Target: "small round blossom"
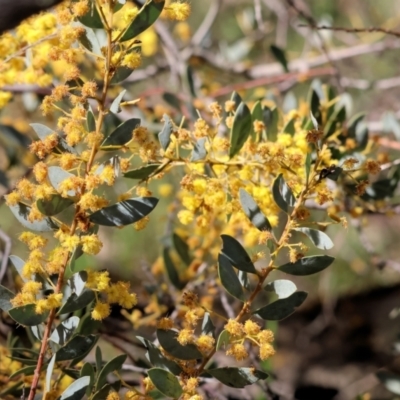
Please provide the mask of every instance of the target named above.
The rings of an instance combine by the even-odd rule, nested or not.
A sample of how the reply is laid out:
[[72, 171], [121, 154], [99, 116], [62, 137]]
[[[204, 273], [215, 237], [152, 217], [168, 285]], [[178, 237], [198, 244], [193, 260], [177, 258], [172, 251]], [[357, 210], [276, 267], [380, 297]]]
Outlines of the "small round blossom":
[[92, 319], [97, 320], [102, 320], [108, 317], [111, 311], [109, 303], [97, 302], [92, 311], [91, 314]]

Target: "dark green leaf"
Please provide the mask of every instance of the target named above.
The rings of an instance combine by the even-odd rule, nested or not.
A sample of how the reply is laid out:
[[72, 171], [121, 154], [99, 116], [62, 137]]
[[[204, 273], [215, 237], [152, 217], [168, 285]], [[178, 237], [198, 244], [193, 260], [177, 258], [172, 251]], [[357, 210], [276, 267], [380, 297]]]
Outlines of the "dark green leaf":
[[160, 392], [166, 396], [171, 397], [175, 399], [179, 398], [183, 392], [183, 391], [177, 378], [173, 374], [168, 371], [164, 370], [160, 368], [153, 368], [148, 370], [148, 374], [151, 380], [154, 385]]
[[56, 215], [63, 211], [75, 203], [68, 198], [64, 198], [57, 194], [51, 196], [49, 200], [41, 199], [37, 200], [36, 204], [38, 209], [43, 215], [50, 216]]
[[110, 107], [110, 111], [115, 114], [121, 112], [120, 103], [121, 103], [126, 92], [126, 90], [125, 89], [120, 92], [120, 93], [113, 101]]
[[71, 339], [67, 344], [59, 349], [56, 354], [56, 361], [61, 361], [72, 360], [81, 356], [88, 353], [93, 347], [97, 343], [98, 337], [94, 335], [83, 336], [81, 335], [77, 335]]
[[288, 274], [300, 276], [310, 275], [321, 271], [328, 267], [334, 261], [334, 257], [323, 255], [319, 255], [317, 256], [313, 256], [305, 257], [299, 260], [294, 263], [288, 263], [281, 266], [277, 269]]
[[46, 320], [48, 315], [48, 312], [41, 314], [37, 314], [35, 311], [35, 304], [30, 304], [22, 306], [13, 308], [8, 310], [9, 316], [13, 319], [18, 323], [25, 326], [35, 326], [40, 324]]
[[220, 334], [218, 338], [216, 346], [216, 350], [223, 348], [221, 347], [226, 348], [227, 345], [229, 345], [230, 339], [230, 335], [228, 331], [224, 330], [220, 333]]
[[286, 213], [290, 213], [290, 207], [294, 206], [296, 201], [294, 196], [291, 190], [283, 178], [282, 173], [274, 180], [273, 187], [273, 196], [274, 200], [279, 207]]
[[238, 270], [238, 278], [243, 288], [247, 290], [250, 290], [250, 283], [248, 278], [248, 274], [246, 272]]
[[128, 171], [124, 173], [124, 177], [127, 178], [134, 179], [145, 180], [159, 168], [161, 164], [149, 164], [136, 169], [135, 169]]
[[191, 344], [184, 346], [179, 343], [177, 339], [178, 332], [171, 330], [167, 330], [157, 329], [157, 337], [161, 346], [162, 346], [165, 351], [174, 357], [182, 360], [186, 360], [201, 359], [202, 355], [195, 345]]
[[311, 169], [311, 163], [312, 159], [311, 152], [308, 152], [306, 157], [305, 164], [306, 178], [306, 182], [310, 181], [309, 180], [310, 173]]
[[87, 49], [91, 52], [102, 57], [103, 57], [101, 50], [101, 46], [95, 32], [92, 28], [87, 27], [84, 32], [79, 37], [79, 42]]
[[362, 120], [365, 118], [365, 114], [364, 112], [360, 112], [352, 117], [348, 122], [347, 125], [347, 137], [352, 138], [356, 138], [356, 134], [357, 128]]
[[[15, 377], [21, 375], [29, 376], [33, 375], [36, 368], [36, 365], [30, 365], [32, 366], [27, 366], [13, 373], [9, 376], [10, 381]], [[42, 370], [45, 366], [43, 364]]]
[[0, 286], [0, 309], [6, 312], [13, 308], [13, 307], [10, 301], [12, 299], [15, 297], [15, 294], [5, 287], [1, 285]]
[[[256, 140], [257, 136], [256, 132], [254, 130], [254, 122], [257, 121], [263, 122], [264, 121], [263, 114], [263, 107], [260, 101], [257, 101], [254, 105], [251, 111], [252, 123], [252, 131], [251, 135], [254, 141]], [[261, 140], [261, 135], [260, 138]]]
[[245, 143], [252, 131], [252, 122], [251, 113], [247, 105], [242, 102], [237, 109], [235, 114], [231, 131], [230, 140], [230, 144], [229, 157], [231, 158], [235, 156], [241, 149]]
[[318, 129], [318, 127], [321, 123], [321, 122], [320, 99], [317, 92], [312, 88], [310, 88], [309, 97], [310, 114], [314, 129]]
[[89, 376], [85, 376], [78, 379], [71, 384], [62, 394], [57, 400], [81, 400], [84, 396], [87, 388], [90, 383], [90, 378]]
[[291, 135], [292, 137], [295, 133], [295, 118], [293, 118], [285, 125], [283, 129], [283, 133], [286, 133]]
[[46, 217], [39, 221], [30, 222], [28, 219], [29, 214], [32, 208], [22, 203], [17, 203], [17, 205], [11, 206], [9, 207], [11, 211], [19, 222], [25, 227], [31, 230], [36, 231], [42, 231], [40, 232], [51, 231], [58, 228], [57, 227], [50, 218]]
[[165, 1], [159, 1], [151, 0], [146, 2], [139, 12], [135, 19], [131, 23], [126, 30], [122, 36], [120, 40], [121, 42], [126, 41], [132, 39], [140, 34], [150, 27], [159, 17], [164, 7]]
[[191, 264], [192, 258], [189, 252], [189, 247], [187, 243], [178, 235], [174, 232], [173, 235], [173, 242], [175, 249], [183, 262], [187, 265]]
[[147, 350], [146, 357], [152, 366], [161, 368], [166, 369], [175, 375], [179, 375], [182, 371], [180, 367], [173, 361], [165, 357], [161, 352], [159, 348], [149, 341], [143, 337], [137, 336], [137, 339], [141, 341]]
[[138, 118], [134, 118], [127, 120], [122, 123], [102, 142], [101, 147], [102, 150], [112, 150], [117, 149], [121, 147], [127, 143], [132, 140], [133, 134], [134, 129], [140, 126], [141, 120]]
[[207, 138], [203, 137], [197, 140], [194, 144], [194, 145], [190, 161], [192, 162], [205, 159], [207, 155], [207, 150], [206, 152], [205, 144], [207, 140]]
[[171, 135], [173, 131], [173, 125], [171, 120], [168, 115], [164, 114], [163, 117], [164, 125], [161, 131], [158, 135], [159, 140], [162, 148], [165, 150], [167, 149], [170, 143], [171, 139]]
[[181, 290], [185, 287], [186, 283], [181, 281], [176, 267], [169, 253], [169, 249], [168, 248], [164, 248], [163, 252], [163, 256], [165, 267], [167, 271], [168, 276], [173, 286], [180, 290]]
[[228, 293], [241, 301], [244, 301], [244, 295], [242, 286], [234, 269], [229, 259], [226, 258], [223, 254], [219, 254], [218, 259], [218, 272], [221, 283]]
[[125, 66], [117, 67], [113, 75], [110, 83], [112, 84], [116, 84], [120, 83], [126, 79], [132, 74], [133, 71], [134, 70]]
[[[56, 166], [53, 166], [48, 168], [48, 178], [52, 186], [58, 191], [59, 189], [60, 184], [66, 180], [66, 179], [76, 176]], [[68, 190], [67, 195], [72, 197], [76, 194], [74, 190]]]
[[235, 110], [237, 110], [240, 105], [243, 101], [241, 96], [235, 91], [234, 91], [231, 96], [231, 100], [234, 101], [235, 105]]
[[89, 216], [90, 221], [97, 224], [107, 226], [123, 226], [131, 224], [140, 220], [149, 214], [154, 209], [158, 202], [158, 199], [151, 197], [144, 197], [142, 198], [134, 198], [123, 201], [102, 209], [94, 213]]
[[103, 361], [102, 360], [102, 352], [100, 346], [97, 346], [95, 352], [96, 367], [96, 371], [99, 372], [101, 370]]
[[295, 228], [294, 230], [301, 232], [308, 236], [311, 241], [317, 248], [325, 250], [331, 249], [333, 247], [333, 243], [329, 236], [325, 234], [325, 233], [315, 229], [307, 228]]
[[174, 94], [169, 92], [164, 92], [162, 96], [162, 97], [166, 103], [167, 103], [173, 107], [178, 111], [181, 112], [181, 102], [179, 98]]
[[111, 384], [107, 384], [105, 385], [91, 397], [91, 400], [102, 400], [106, 399], [110, 392], [114, 392], [118, 393], [120, 389], [121, 384], [121, 380], [117, 380], [117, 381]]
[[87, 131], [90, 132], [92, 132], [96, 130], [96, 122], [94, 114], [90, 106], [89, 109], [87, 113], [86, 122]]
[[202, 323], [201, 331], [203, 335], [210, 335], [215, 338], [215, 327], [208, 312], [207, 311], [204, 315]]
[[93, 367], [91, 363], [87, 362], [83, 365], [83, 366], [80, 372], [80, 377], [84, 377], [85, 376], [89, 377], [90, 381], [87, 388], [86, 393], [86, 395], [89, 395], [91, 393], [95, 380], [95, 372]]
[[194, 98], [198, 97], [195, 88], [195, 84], [193, 74], [193, 69], [189, 64], [186, 69], [186, 75], [187, 81], [189, 88], [191, 94], [193, 98]]
[[265, 380], [269, 375], [253, 368], [242, 368], [224, 367], [226, 368], [208, 369], [207, 368], [206, 372], [227, 386], [235, 388], [244, 388], [245, 386], [253, 384], [260, 380]]
[[305, 300], [307, 296], [307, 292], [300, 291], [292, 294], [288, 297], [278, 300], [272, 303], [253, 312], [255, 314], [266, 320], [281, 320], [287, 317], [293, 313], [297, 307], [299, 307]]
[[79, 324], [80, 320], [77, 316], [72, 316], [61, 323], [57, 327], [52, 333], [50, 337], [51, 341], [62, 346], [71, 338]]
[[276, 142], [277, 138], [278, 129], [279, 117], [279, 113], [277, 108], [276, 107], [272, 109], [272, 110], [267, 107], [264, 107], [263, 114], [263, 118], [267, 131], [267, 136], [268, 140], [272, 142]]
[[380, 380], [387, 390], [394, 394], [399, 395], [400, 395], [400, 375], [387, 371], [381, 370], [376, 373], [377, 378]]
[[342, 125], [346, 118], [346, 110], [344, 105], [335, 110], [329, 119], [326, 125], [325, 124], [324, 132], [326, 136], [327, 137], [328, 137], [335, 133], [336, 130], [341, 128]]
[[268, 220], [262, 212], [259, 206], [248, 192], [242, 188], [241, 188], [239, 192], [239, 197], [242, 208], [244, 212], [249, 219], [255, 227], [262, 231], [271, 231], [272, 228]]
[[119, 371], [122, 367], [123, 364], [126, 360], [127, 356], [126, 354], [122, 354], [122, 355], [117, 356], [111, 360], [103, 367], [98, 376], [96, 386], [96, 390], [99, 390], [107, 381], [107, 375], [115, 371]]
[[282, 66], [283, 67], [285, 72], [289, 72], [288, 65], [286, 57], [284, 50], [277, 46], [273, 45], [271, 45], [270, 48], [271, 52], [276, 59]]
[[282, 279], [283, 280], [276, 280], [268, 283], [264, 288], [265, 291], [269, 292], [273, 292], [277, 295], [279, 299], [283, 299], [288, 297], [293, 294], [296, 290], [297, 289], [295, 284], [291, 281]]
[[228, 235], [220, 235], [223, 242], [222, 252], [232, 264], [234, 266], [238, 269], [247, 272], [255, 274], [257, 273], [255, 268], [249, 256], [241, 244], [237, 240], [232, 237]]
[[79, 296], [75, 293], [72, 293], [65, 303], [60, 309], [58, 313], [59, 315], [66, 314], [77, 311], [82, 309], [91, 303], [95, 298], [94, 292], [90, 289], [85, 289]]

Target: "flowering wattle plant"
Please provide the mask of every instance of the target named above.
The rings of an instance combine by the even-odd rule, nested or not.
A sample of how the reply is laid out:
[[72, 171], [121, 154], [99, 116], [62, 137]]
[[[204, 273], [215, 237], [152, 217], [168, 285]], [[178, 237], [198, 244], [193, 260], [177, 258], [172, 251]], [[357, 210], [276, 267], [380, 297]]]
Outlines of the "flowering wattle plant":
[[[222, 105], [216, 102], [207, 103], [192, 121], [174, 121], [166, 114], [157, 138], [138, 117], [117, 122], [121, 110], [139, 102], [125, 90], [117, 92], [121, 82], [140, 66], [142, 57], [139, 36], [161, 16], [180, 21], [190, 15], [189, 3], [148, 0], [139, 8], [125, 1], [66, 1], [53, 11], [35, 16], [0, 38], [0, 46], [6, 58], [0, 65], [0, 86], [17, 82], [55, 85], [40, 105], [44, 115], [58, 120], [49, 126], [39, 123], [30, 124], [38, 138], [29, 148], [38, 157], [30, 175], [19, 180], [5, 203], [25, 229], [18, 237], [30, 250], [26, 258], [10, 257], [21, 279], [20, 289], [15, 293], [0, 285], [1, 308], [28, 331], [34, 343], [31, 349], [16, 349], [16, 340], [10, 344], [11, 362], [0, 367], [0, 376], [12, 375], [0, 397], [20, 396], [26, 390], [31, 400], [39, 393], [46, 399], [121, 399], [152, 399], [160, 396], [196, 400], [207, 398], [207, 382], [211, 377], [234, 389], [261, 382], [269, 376], [249, 357], [255, 350], [261, 362], [274, 355], [274, 334], [264, 323], [289, 317], [308, 295], [288, 279], [269, 280], [286, 274], [300, 276], [321, 272], [335, 261], [331, 255], [315, 253], [314, 249], [329, 250], [334, 245], [325, 231], [330, 224], [348, 225], [343, 211], [355, 217], [365, 209], [385, 209], [379, 178], [371, 185], [368, 178], [381, 172], [360, 114], [346, 122], [346, 107], [330, 88], [323, 86], [311, 90], [309, 103], [284, 115], [270, 100], [244, 101], [237, 92]], [[98, 235], [99, 226], [118, 227], [133, 225], [136, 230], [144, 229], [158, 201], [147, 186], [178, 170], [182, 177], [175, 190], [163, 183], [159, 192], [168, 196], [174, 190], [174, 201], [166, 211], [174, 220], [161, 256], [151, 267], [156, 285], [150, 289], [145, 309], [134, 308], [139, 300], [126, 281], [112, 282], [108, 270], [77, 270], [76, 261], [82, 254], [97, 255], [104, 245]], [[101, 336], [95, 323], [109, 317], [112, 305], [118, 305], [135, 330], [145, 326], [153, 328], [155, 335], [136, 338], [147, 351], [139, 369], [140, 380], [136, 385], [128, 384], [120, 371], [129, 370], [124, 353], [104, 363], [99, 345], [95, 348], [96, 362], [84, 361]], [[168, 316], [163, 294], [173, 299], [174, 311]], [[119, 180], [133, 183], [128, 191], [118, 192]], [[216, 356], [220, 352], [236, 359], [238, 366]], [[3, 107], [12, 95], [0, 92], [0, 103]], [[250, 255], [244, 248], [255, 248]], [[272, 294], [277, 299], [266, 302]]]

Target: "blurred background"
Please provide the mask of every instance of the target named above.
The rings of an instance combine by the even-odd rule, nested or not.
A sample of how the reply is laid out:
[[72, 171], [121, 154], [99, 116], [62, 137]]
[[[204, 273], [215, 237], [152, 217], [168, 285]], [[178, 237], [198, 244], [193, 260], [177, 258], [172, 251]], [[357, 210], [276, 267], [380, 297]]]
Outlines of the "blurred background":
[[[142, 66], [131, 74], [123, 84], [130, 99], [141, 98], [140, 104], [121, 114], [122, 120], [137, 114], [155, 133], [160, 127], [160, 119], [165, 112], [179, 123], [182, 115], [190, 119], [195, 107], [200, 110], [212, 99], [224, 102], [235, 89], [245, 100], [270, 99], [288, 112], [306, 103], [309, 89], [327, 83], [345, 98], [348, 116], [365, 111], [369, 130], [385, 160], [396, 161], [400, 155], [400, 3], [396, 0], [354, 0], [350, 1], [288, 0], [193, 0], [189, 21], [174, 23], [162, 19], [141, 36], [144, 57]], [[328, 233], [336, 244], [330, 255], [337, 257], [334, 265], [315, 277], [296, 279], [297, 287], [310, 293], [307, 301], [296, 313], [278, 325], [271, 326], [277, 333], [277, 354], [265, 367], [272, 372], [268, 393], [262, 398], [303, 399], [393, 399], [394, 394], [387, 391], [374, 374], [378, 371], [400, 372], [397, 337], [400, 332], [400, 219], [396, 205], [400, 199], [395, 195], [392, 209], [386, 214], [366, 214], [356, 219], [350, 218], [347, 233], [330, 226]], [[89, 265], [99, 269], [108, 268], [114, 277], [131, 281], [134, 289], [149, 281], [150, 268], [160, 255], [169, 217], [165, 207], [173, 201], [180, 176], [169, 175], [149, 185], [155, 196], [161, 196], [161, 202], [154, 212], [146, 229], [137, 233], [131, 226], [120, 230], [100, 230], [105, 245], [97, 258], [82, 256], [78, 262], [83, 268]], [[55, 120], [44, 119], [38, 108], [43, 97], [51, 89], [21, 84], [1, 89], [13, 92], [13, 100], [0, 111], [0, 195], [7, 193], [21, 176], [28, 175], [34, 159], [25, 149], [35, 136], [28, 124], [35, 121], [54, 126]], [[15, 239], [22, 230], [2, 200], [0, 206], [0, 245], [3, 255], [15, 254], [23, 258], [27, 255], [24, 247]], [[117, 190], [122, 193], [130, 186], [122, 179]], [[251, 392], [242, 391], [239, 398], [254, 398]]]

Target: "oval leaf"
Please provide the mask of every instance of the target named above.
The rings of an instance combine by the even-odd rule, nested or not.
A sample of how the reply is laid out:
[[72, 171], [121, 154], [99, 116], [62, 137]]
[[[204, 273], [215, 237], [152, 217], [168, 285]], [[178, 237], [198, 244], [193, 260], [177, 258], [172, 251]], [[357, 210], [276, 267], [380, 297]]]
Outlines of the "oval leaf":
[[167, 330], [157, 329], [157, 337], [162, 348], [174, 357], [182, 360], [186, 360], [201, 359], [202, 355], [195, 345], [191, 344], [184, 346], [177, 341], [177, 337], [178, 333], [173, 330]]
[[154, 209], [158, 202], [158, 199], [151, 197], [145, 197], [141, 198], [136, 198], [125, 200], [108, 207], [106, 207], [94, 213], [89, 216], [90, 221], [97, 224], [107, 226], [123, 226], [131, 224], [140, 220], [149, 214]]
[[137, 118], [134, 118], [127, 120], [122, 123], [102, 142], [101, 146], [102, 150], [113, 150], [122, 146], [132, 140], [133, 134], [134, 129], [140, 126], [141, 120]]
[[167, 149], [170, 143], [170, 138], [173, 131], [173, 125], [171, 119], [165, 114], [163, 115], [164, 125], [161, 131], [158, 135], [159, 140], [162, 148], [165, 150]]
[[159, 391], [166, 396], [171, 397], [175, 399], [179, 398], [183, 392], [178, 380], [172, 373], [163, 369], [159, 368], [153, 368], [148, 370], [148, 374], [152, 382], [157, 389]]
[[334, 257], [323, 255], [313, 256], [305, 257], [299, 260], [294, 263], [288, 263], [278, 267], [278, 270], [292, 275], [301, 276], [310, 275], [321, 271], [328, 267], [334, 261]]
[[286, 57], [284, 50], [279, 47], [274, 45], [270, 45], [270, 48], [271, 52], [276, 59], [282, 66], [283, 67], [285, 72], [289, 72], [288, 65]]
[[58, 313], [59, 315], [66, 314], [82, 309], [91, 303], [95, 298], [94, 292], [89, 289], [85, 289], [79, 296], [75, 293], [71, 294], [65, 303], [60, 309]]
[[8, 312], [13, 307], [10, 301], [15, 297], [15, 294], [5, 287], [1, 285], [0, 286], [0, 309], [6, 312]]
[[244, 301], [244, 295], [243, 290], [238, 277], [231, 263], [223, 254], [219, 254], [218, 259], [218, 272], [221, 283], [228, 293], [239, 300]]
[[56, 215], [63, 211], [75, 203], [68, 198], [64, 198], [59, 195], [52, 195], [50, 199], [48, 200], [43, 199], [39, 199], [36, 204], [38, 209], [43, 215], [50, 216]]
[[215, 338], [215, 327], [208, 312], [207, 311], [204, 315], [202, 323], [201, 331], [203, 335], [210, 335]]
[[197, 140], [194, 144], [194, 145], [190, 161], [193, 162], [200, 160], [202, 160], [206, 158], [207, 152], [205, 146], [205, 145], [207, 138], [203, 137]]
[[290, 207], [294, 206], [296, 201], [291, 190], [283, 178], [281, 173], [275, 180], [273, 184], [273, 196], [274, 200], [279, 207], [286, 213], [290, 213]]
[[263, 118], [267, 131], [267, 136], [268, 140], [272, 142], [276, 142], [277, 138], [278, 131], [279, 117], [279, 113], [277, 108], [276, 107], [272, 109], [272, 110], [267, 107], [264, 107], [263, 112]]
[[57, 227], [50, 218], [44, 218], [39, 221], [30, 222], [28, 219], [29, 214], [32, 208], [22, 203], [17, 204], [9, 207], [11, 211], [19, 222], [25, 227], [31, 230], [43, 232], [50, 231], [57, 229]]
[[258, 205], [249, 193], [245, 190], [242, 187], [239, 192], [239, 197], [242, 208], [244, 212], [249, 219], [255, 227], [262, 231], [266, 230], [271, 231], [272, 228], [268, 220], [262, 212]]
[[237, 240], [232, 237], [228, 235], [220, 235], [223, 242], [222, 252], [229, 261], [238, 269], [247, 272], [255, 274], [257, 273], [255, 268], [249, 256], [245, 250], [242, 246]]
[[161, 164], [148, 164], [150, 165], [143, 166], [139, 168], [125, 172], [124, 175], [125, 178], [136, 179], [145, 180], [159, 168]]
[[308, 237], [315, 246], [320, 249], [326, 250], [331, 249], [334, 245], [331, 239], [325, 233], [315, 229], [307, 228], [301, 227], [303, 228], [295, 228], [294, 230], [301, 232], [308, 236]]
[[242, 102], [237, 109], [235, 114], [231, 131], [230, 140], [230, 144], [229, 157], [231, 158], [235, 156], [241, 149], [245, 143], [252, 131], [252, 120], [251, 113], [247, 105]]
[[40, 324], [46, 320], [48, 315], [48, 312], [41, 314], [36, 314], [35, 309], [35, 304], [30, 304], [22, 306], [13, 308], [8, 310], [9, 316], [13, 319], [18, 323], [25, 326], [35, 326]]
[[97, 343], [98, 336], [92, 335], [83, 336], [81, 335], [77, 335], [70, 340], [67, 344], [59, 349], [56, 353], [56, 361], [61, 361], [72, 360], [76, 358], [80, 357], [88, 353], [93, 347]]
[[125, 88], [124, 90], [122, 90], [120, 94], [115, 98], [110, 107], [110, 111], [115, 114], [121, 112], [120, 104], [126, 92]]
[[96, 386], [96, 390], [99, 390], [103, 385], [107, 383], [107, 375], [115, 371], [119, 371], [122, 367], [123, 364], [126, 360], [127, 356], [126, 354], [122, 354], [122, 355], [117, 356], [111, 360], [103, 367], [98, 376]]
[[151, 26], [157, 19], [160, 15], [164, 7], [165, 1], [151, 0], [146, 2], [140, 10], [138, 14], [128, 27], [122, 36], [120, 40], [121, 42], [129, 40], [137, 36], [143, 32]]
[[24, 262], [20, 257], [14, 255], [10, 255], [9, 258], [18, 273], [23, 281], [25, 282], [29, 279], [23, 278], [22, 274], [23, 268], [25, 264], [25, 260]]
[[[48, 168], [48, 177], [51, 184], [58, 192], [59, 188], [59, 185], [68, 178], [74, 177], [74, 175], [66, 171], [59, 167], [53, 166]], [[75, 191], [70, 189], [67, 193], [68, 196], [75, 196]]]
[[216, 350], [218, 350], [222, 348], [222, 347], [225, 348], [228, 344], [229, 346], [230, 339], [230, 335], [228, 331], [224, 330], [220, 333], [220, 334], [218, 338], [216, 346]]
[[187, 243], [178, 235], [174, 232], [173, 235], [173, 242], [175, 249], [183, 262], [187, 265], [191, 264], [192, 259], [189, 253], [189, 247]]
[[80, 400], [84, 397], [86, 390], [86, 389], [90, 383], [90, 378], [89, 376], [85, 376], [78, 379], [71, 384], [62, 394], [58, 399], [59, 400]]
[[184, 288], [186, 284], [186, 283], [181, 281], [176, 267], [169, 253], [169, 249], [168, 248], [164, 248], [163, 253], [164, 264], [167, 271], [168, 276], [173, 286], [180, 290]]
[[299, 307], [305, 300], [307, 296], [307, 292], [300, 291], [294, 293], [288, 297], [283, 299], [280, 299], [272, 303], [253, 312], [255, 314], [266, 320], [272, 320], [276, 321], [281, 320], [287, 317], [293, 313], [297, 307]]
[[248, 385], [253, 384], [260, 380], [265, 380], [269, 375], [253, 368], [242, 368], [224, 367], [226, 368], [208, 369], [204, 371], [209, 374], [227, 386], [235, 388], [242, 388]]
[[296, 290], [297, 288], [295, 284], [291, 281], [282, 279], [283, 280], [276, 280], [272, 282], [269, 282], [264, 288], [265, 291], [269, 292], [273, 292], [277, 295], [279, 299], [283, 299], [288, 297], [293, 294]]

